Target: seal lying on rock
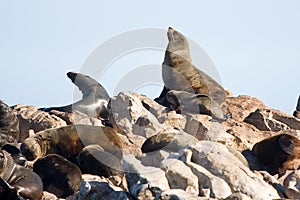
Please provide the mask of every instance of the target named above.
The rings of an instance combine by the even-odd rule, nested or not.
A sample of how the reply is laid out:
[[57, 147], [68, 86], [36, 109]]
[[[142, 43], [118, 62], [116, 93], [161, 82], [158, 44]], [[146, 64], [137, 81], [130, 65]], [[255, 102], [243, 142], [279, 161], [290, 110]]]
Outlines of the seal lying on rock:
[[171, 109], [176, 111], [178, 113], [184, 113], [201, 114], [205, 114], [211, 116], [212, 116], [212, 118], [220, 120], [224, 120], [224, 115], [220, 106], [220, 105], [213, 101], [209, 96], [200, 94], [194, 94], [187, 92], [183, 91], [179, 91], [171, 90], [166, 94], [166, 100], [167, 100], [169, 104]]
[[98, 145], [89, 145], [82, 149], [78, 156], [78, 163], [83, 173], [87, 173], [106, 177], [113, 176], [118, 176], [122, 177], [124, 174], [123, 169], [120, 158], [118, 158], [115, 156], [107, 152], [105, 152], [103, 148]]
[[84, 125], [71, 125], [67, 126], [45, 130], [37, 133], [32, 137], [27, 138], [22, 144], [20, 149], [22, 153], [26, 158], [28, 160], [34, 160], [42, 157], [48, 154], [58, 154], [68, 159], [72, 159], [72, 157], [77, 156], [80, 151], [87, 145], [93, 144], [97, 144], [101, 146], [104, 150], [118, 157], [122, 157], [122, 143], [119, 137], [113, 128], [107, 127], [94, 126]]
[[[15, 195], [11, 192], [14, 191], [18, 194], [14, 196], [19, 196], [33, 200], [37, 200], [41, 198], [43, 191], [43, 184], [39, 176], [35, 173], [30, 170], [23, 167], [15, 163], [10, 155], [6, 152], [1, 150], [0, 153], [0, 171], [1, 185], [4, 191], [0, 192], [0, 199], [5, 199], [5, 198], [9, 199], [11, 196], [9, 195]], [[3, 187], [5, 183], [8, 183], [7, 188]], [[6, 192], [10, 189], [11, 191]]]
[[[167, 90], [173, 90], [184, 91], [189, 92], [195, 94], [202, 94], [210, 97], [214, 101], [221, 105], [224, 103], [226, 96], [225, 90], [214, 80], [209, 76], [197, 68], [191, 63], [192, 61], [190, 53], [188, 41], [182, 34], [170, 27], [167, 34], [169, 42], [165, 54], [164, 61], [162, 65], [162, 75], [165, 86], [162, 93], [166, 94]], [[160, 95], [161, 98], [164, 95]]]
[[82, 175], [80, 170], [77, 166], [61, 156], [54, 154], [51, 154], [39, 159], [34, 163], [33, 167], [33, 171], [38, 174], [41, 178], [43, 183], [44, 190], [54, 194], [58, 197], [65, 197], [71, 195], [75, 192], [79, 190], [81, 183], [82, 179]]
[[0, 100], [0, 148], [6, 144], [8, 143], [12, 144], [16, 144], [19, 136], [19, 124], [18, 120], [16, 116], [8, 105], [4, 103]]
[[300, 140], [292, 135], [286, 134], [281, 134], [263, 140], [255, 144], [252, 150], [259, 160], [271, 169], [269, 170], [272, 175], [278, 173], [283, 172], [289, 169], [298, 169], [300, 165]]
[[98, 118], [96, 117], [100, 117], [107, 120], [108, 116], [107, 105], [110, 98], [108, 94], [102, 85], [95, 80], [88, 76], [79, 73], [69, 72], [66, 74], [79, 89], [82, 93], [83, 95], [82, 99], [75, 103], [66, 106], [58, 107], [54, 107], [42, 109], [43, 110], [47, 112], [51, 111], [52, 110], [56, 110], [64, 112], [72, 112], [72, 110], [77, 110], [88, 115], [88, 116]]

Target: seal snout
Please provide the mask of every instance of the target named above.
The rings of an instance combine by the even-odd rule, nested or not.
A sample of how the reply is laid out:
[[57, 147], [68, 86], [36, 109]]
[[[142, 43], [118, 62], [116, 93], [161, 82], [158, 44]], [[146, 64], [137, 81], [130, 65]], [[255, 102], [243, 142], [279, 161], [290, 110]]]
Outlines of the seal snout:
[[171, 27], [169, 27], [168, 30], [167, 35], [170, 42], [171, 39], [172, 41], [174, 37], [173, 36], [175, 30]]

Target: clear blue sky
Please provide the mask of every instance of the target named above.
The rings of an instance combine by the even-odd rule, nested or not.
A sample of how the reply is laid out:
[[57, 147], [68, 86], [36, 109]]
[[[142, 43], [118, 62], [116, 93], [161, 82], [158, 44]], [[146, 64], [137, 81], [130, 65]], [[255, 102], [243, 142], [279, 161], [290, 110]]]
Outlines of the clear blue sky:
[[[251, 1], [230, 0], [222, 1], [170, 1], [111, 1], [101, 2], [97, 0], [83, 1], [71, 0], [13, 1], [0, 1], [0, 66], [1, 72], [0, 85], [1, 99], [10, 105], [21, 103], [27, 105], [44, 106], [63, 105], [73, 101], [74, 86], [66, 76], [66, 72], [79, 70], [92, 51], [104, 42], [116, 35], [131, 30], [151, 27], [165, 29], [171, 26], [183, 33], [202, 47], [213, 61], [222, 80], [223, 86], [231, 90], [234, 95], [246, 94], [257, 97], [269, 106], [290, 113], [295, 109], [295, 105], [300, 91], [299, 85], [300, 59], [300, 1], [294, 0], [281, 1], [277, 0]], [[159, 64], [163, 61], [163, 54], [156, 53], [151, 62]], [[131, 65], [131, 61], [128, 59], [122, 63], [124, 68]], [[103, 85], [110, 85], [109, 81], [105, 81]], [[108, 89], [109, 94], [114, 93]], [[113, 73], [111, 79], [115, 78]]]

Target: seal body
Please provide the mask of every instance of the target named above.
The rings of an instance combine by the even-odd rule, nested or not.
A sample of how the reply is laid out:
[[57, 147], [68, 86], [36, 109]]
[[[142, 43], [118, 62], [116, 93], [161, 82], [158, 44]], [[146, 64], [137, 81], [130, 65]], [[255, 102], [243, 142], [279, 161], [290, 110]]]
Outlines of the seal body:
[[8, 143], [12, 144], [16, 144], [19, 137], [19, 122], [16, 116], [8, 105], [4, 103], [0, 100], [0, 148], [6, 144]]
[[24, 198], [28, 198], [32, 200], [37, 200], [41, 198], [43, 191], [43, 184], [39, 176], [35, 173], [30, 170], [23, 167], [15, 163], [14, 163], [13, 159], [9, 154], [4, 151], [0, 151], [0, 176], [2, 180], [8, 183], [12, 190], [16, 192], [17, 194], [18, 195]]
[[57, 107], [53, 107], [44, 109], [43, 110], [48, 112], [52, 110], [56, 110], [64, 112], [72, 112], [72, 110], [76, 110], [86, 114], [91, 117], [93, 117], [107, 119], [108, 117], [107, 105], [110, 98], [108, 94], [102, 85], [95, 80], [88, 76], [80, 73], [70, 72], [68, 72], [67, 75], [71, 80], [79, 89], [82, 93], [82, 99], [77, 102], [74, 103], [66, 106]]
[[200, 94], [194, 94], [187, 92], [183, 91], [179, 91], [171, 90], [166, 94], [166, 100], [167, 100], [169, 104], [171, 109], [176, 111], [178, 113], [184, 113], [201, 114], [205, 114], [211, 116], [215, 119], [220, 120], [224, 120], [224, 115], [221, 106], [217, 103], [215, 102], [208, 96]]
[[78, 163], [83, 173], [87, 173], [106, 177], [115, 176], [123, 177], [124, 174], [121, 159], [108, 152], [104, 151], [104, 149], [98, 145], [89, 145], [84, 148], [81, 151], [78, 156]]
[[28, 160], [34, 160], [42, 157], [48, 154], [58, 154], [68, 159], [78, 155], [79, 152], [86, 146], [92, 144], [97, 144], [101, 146], [104, 150], [116, 156], [122, 157], [122, 143], [119, 137], [113, 128], [107, 127], [94, 126], [84, 125], [70, 125], [66, 126], [57, 128], [49, 129], [36, 133], [33, 137], [27, 138], [22, 144], [20, 149], [22, 153], [26, 158]]
[[298, 169], [300, 165], [300, 140], [292, 135], [286, 134], [281, 134], [263, 140], [257, 143], [253, 146], [252, 150], [259, 160], [263, 163], [268, 167], [271, 174], [279, 173], [289, 169]]
[[169, 26], [168, 33], [168, 38], [169, 42], [165, 54], [164, 61], [162, 65], [162, 75], [165, 86], [163, 93], [166, 93], [165, 89], [184, 91], [196, 94], [202, 94], [210, 97], [219, 104], [223, 104], [225, 100], [226, 96], [225, 90], [218, 83], [205, 73], [197, 68], [191, 63], [192, 59], [190, 54], [189, 45], [187, 40], [182, 34], [170, 27]]
[[80, 170], [77, 166], [61, 156], [54, 154], [51, 154], [39, 159], [34, 163], [33, 167], [33, 171], [41, 177], [43, 184], [44, 189], [49, 192], [54, 194], [58, 197], [65, 197], [71, 195], [75, 192], [79, 190], [81, 183], [82, 179], [82, 175]]

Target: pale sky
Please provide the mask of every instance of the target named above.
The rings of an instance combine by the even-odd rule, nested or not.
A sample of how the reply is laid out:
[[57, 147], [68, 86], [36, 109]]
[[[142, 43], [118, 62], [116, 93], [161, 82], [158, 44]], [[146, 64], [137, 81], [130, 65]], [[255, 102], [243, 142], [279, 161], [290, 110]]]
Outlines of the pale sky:
[[[1, 74], [0, 85], [1, 99], [9, 105], [13, 105], [19, 103], [27, 105], [44, 106], [55, 106], [64, 105], [72, 102], [75, 87], [65, 74], [69, 71], [79, 71], [90, 55], [96, 48], [117, 35], [130, 31], [147, 28], [153, 28], [166, 30], [170, 25], [201, 46], [214, 64], [224, 87], [232, 91], [234, 95], [250, 95], [258, 98], [270, 107], [284, 111], [291, 114], [295, 108], [296, 103], [300, 90], [299, 86], [300, 58], [300, 1], [294, 0], [281, 1], [277, 0], [251, 1], [230, 0], [222, 1], [160, 1], [156, 0], [148, 1], [106, 1], [92, 0], [88, 1], [68, 0], [47, 0], [5, 1], [0, 2], [0, 64]], [[117, 71], [126, 70], [130, 71], [136, 66], [161, 65], [165, 53], [161, 50], [153, 51], [153, 49], [125, 55], [113, 62]], [[114, 72], [108, 72], [105, 79], [99, 80], [111, 96], [115, 94], [112, 82], [125, 81]], [[147, 94], [147, 90], [143, 91], [144, 95], [152, 96], [160, 93], [161, 89], [158, 85]], [[162, 43], [167, 44], [167, 37], [165, 33], [162, 37]], [[198, 56], [196, 52], [192, 52], [193, 59]], [[135, 78], [131, 78], [127, 81], [135, 82]], [[86, 74], [92, 77], [96, 78], [94, 74]], [[125, 44], [120, 43], [120, 47]]]

